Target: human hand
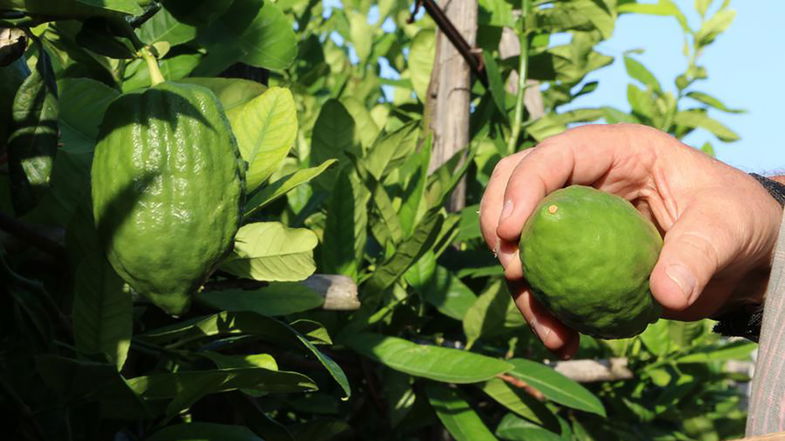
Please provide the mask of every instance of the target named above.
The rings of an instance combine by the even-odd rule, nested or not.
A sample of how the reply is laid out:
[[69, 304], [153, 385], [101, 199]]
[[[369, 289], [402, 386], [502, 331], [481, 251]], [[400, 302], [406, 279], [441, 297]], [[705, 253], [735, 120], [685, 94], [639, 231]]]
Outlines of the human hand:
[[541, 199], [552, 191], [573, 184], [589, 185], [629, 200], [664, 233], [664, 246], [650, 277], [650, 286], [653, 296], [663, 307], [663, 317], [682, 320], [695, 320], [712, 316], [728, 306], [743, 302], [762, 302], [783, 209], [754, 178], [680, 142], [671, 136], [652, 128], [631, 124], [582, 126], [547, 139], [537, 146], [502, 159], [495, 168], [480, 205], [481, 229], [486, 243], [498, 256], [519, 310], [546, 347], [566, 359], [578, 349], [579, 336], [557, 320], [537, 302], [526, 285], [518, 252], [518, 242], [523, 225]]

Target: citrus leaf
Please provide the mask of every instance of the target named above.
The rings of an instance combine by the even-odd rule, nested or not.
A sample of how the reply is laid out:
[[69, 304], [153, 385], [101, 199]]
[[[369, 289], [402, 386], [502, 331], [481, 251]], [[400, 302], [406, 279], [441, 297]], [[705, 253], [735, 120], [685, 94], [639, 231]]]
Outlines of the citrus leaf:
[[132, 332], [132, 305], [131, 294], [125, 290], [123, 282], [102, 254], [96, 254], [87, 257], [79, 263], [76, 271], [72, 314], [76, 347], [81, 351], [88, 354], [97, 353], [105, 354], [116, 366], [119, 371], [124, 364], [130, 347]]
[[733, 109], [728, 107], [718, 99], [710, 95], [697, 91], [687, 92], [687, 96], [696, 100], [706, 105], [728, 113], [744, 113], [746, 110], [738, 109]]
[[429, 383], [426, 387], [426, 393], [430, 403], [440, 420], [456, 441], [496, 441], [496, 439], [479, 416], [457, 390], [442, 384]]
[[736, 141], [740, 139], [738, 135], [734, 132], [718, 121], [708, 116], [705, 112], [697, 110], [685, 110], [677, 113], [674, 118], [674, 123], [691, 128], [702, 128], [707, 130], [713, 134], [719, 139], [723, 141], [730, 142]]
[[581, 385], [548, 367], [543, 364], [520, 358], [507, 360], [514, 366], [509, 373], [541, 392], [545, 397], [557, 403], [576, 409], [604, 416], [606, 415], [604, 407], [598, 398]]
[[315, 345], [291, 326], [275, 319], [251, 312], [223, 312], [215, 314], [182, 321], [173, 325], [149, 331], [138, 337], [153, 342], [164, 342], [194, 340], [207, 337], [243, 334], [259, 336], [271, 342], [283, 345], [288, 348], [302, 346], [312, 353], [344, 391], [347, 398], [351, 395], [351, 390], [345, 374], [338, 364], [329, 357], [317, 349]]
[[370, 198], [370, 192], [358, 179], [352, 169], [345, 167], [334, 181], [335, 185], [327, 205], [327, 216], [325, 221], [324, 238], [321, 248], [321, 259], [324, 272], [332, 274], [342, 274], [356, 279], [364, 251], [367, 238], [368, 216], [368, 202]]
[[251, 197], [245, 206], [245, 217], [264, 207], [280, 197], [284, 195], [299, 185], [306, 183], [320, 175], [328, 168], [337, 162], [333, 159], [324, 162], [316, 167], [301, 169], [263, 187]]
[[511, 414], [506, 414], [497, 427], [495, 434], [500, 438], [511, 441], [560, 441], [564, 439], [557, 434], [537, 425]]
[[235, 290], [205, 291], [197, 295], [199, 300], [217, 309], [233, 312], [250, 311], [270, 316], [286, 315], [318, 308], [324, 303], [324, 297], [310, 288], [300, 283], [292, 282], [273, 282], [269, 286], [254, 290]]
[[428, 100], [427, 93], [430, 82], [431, 74], [435, 57], [436, 35], [435, 30], [431, 29], [421, 29], [412, 40], [409, 55], [408, 63], [411, 85], [420, 101], [424, 103]]
[[547, 425], [550, 427], [558, 427], [558, 423], [553, 413], [550, 409], [527, 393], [520, 389], [513, 387], [501, 379], [495, 378], [479, 385], [483, 392], [500, 404], [515, 413], [527, 419], [542, 425]]
[[624, 59], [625, 67], [628, 74], [633, 78], [639, 81], [645, 85], [657, 91], [661, 90], [661, 86], [655, 75], [648, 70], [643, 64], [631, 57], [625, 55]]
[[462, 350], [434, 346], [420, 345], [404, 339], [372, 333], [356, 333], [348, 335], [343, 335], [340, 342], [367, 357], [377, 361], [395, 370], [416, 376], [444, 382], [459, 383], [473, 383], [487, 380], [510, 369], [511, 365], [505, 361]]
[[297, 116], [296, 107], [293, 96], [288, 89], [277, 87], [272, 87], [259, 96], [226, 112], [237, 140], [242, 156], [249, 164], [246, 174], [247, 191], [251, 192], [272, 175], [279, 167], [293, 145], [297, 134]]
[[166, 427], [154, 433], [144, 441], [264, 441], [246, 427], [213, 423], [193, 422], [194, 423], [180, 424]]
[[497, 280], [484, 292], [479, 296], [468, 310], [463, 318], [463, 326], [464, 332], [467, 338], [467, 347], [472, 347], [476, 340], [483, 336], [490, 337], [504, 332], [505, 317], [506, 317], [509, 304], [512, 303], [512, 297], [501, 280]]
[[265, 281], [296, 281], [303, 280], [315, 272], [315, 264], [313, 260], [313, 250], [317, 244], [317, 236], [309, 230], [300, 228], [289, 228], [278, 222], [259, 222], [245, 225], [240, 229], [235, 237], [235, 246], [231, 254], [221, 265], [221, 269], [239, 277]]
[[[349, 163], [346, 153], [351, 153], [358, 157], [361, 153], [359, 147], [355, 143], [355, 121], [343, 104], [339, 100], [331, 99], [323, 103], [313, 127], [311, 143], [310, 165], [315, 166], [329, 160], [337, 160], [340, 168]], [[333, 170], [324, 173], [322, 178], [317, 181], [326, 189], [332, 190], [339, 170]]]
[[198, 391], [200, 396], [243, 388], [251, 388], [272, 393], [285, 393], [317, 390], [316, 384], [305, 375], [295, 372], [273, 370], [257, 367], [248, 367], [195, 371], [182, 371], [171, 373], [163, 373], [131, 378], [127, 380], [129, 387], [140, 397], [147, 400], [176, 399], [182, 394], [191, 395], [192, 401], [196, 401], [192, 392]]
[[239, 61], [252, 66], [274, 70], [283, 70], [291, 64], [297, 52], [297, 41], [291, 21], [274, 2], [259, 0], [235, 0], [225, 14], [214, 20], [199, 35], [199, 40], [207, 49], [207, 55], [196, 69], [196, 74], [200, 76], [214, 76]]
[[233, 78], [190, 77], [179, 80], [181, 82], [200, 85], [209, 89], [213, 92], [222, 104], [226, 113], [231, 110], [248, 102], [257, 97], [266, 91], [267, 87], [255, 81]]
[[473, 291], [447, 269], [435, 263], [435, 255], [430, 250], [414, 263], [405, 275], [406, 281], [429, 303], [433, 305], [443, 314], [457, 320], [462, 320], [477, 298]]
[[13, 130], [10, 134], [7, 145], [8, 171], [12, 188], [12, 200], [19, 215], [33, 208], [49, 188], [54, 158], [58, 148], [58, 107], [57, 92], [54, 73], [47, 54], [39, 44], [40, 53], [35, 69], [22, 83], [15, 96], [12, 109]]
[[377, 180], [381, 181], [391, 169], [397, 166], [414, 152], [417, 145], [417, 139], [419, 132], [418, 123], [410, 123], [390, 133], [380, 136], [370, 149], [367, 155], [363, 160], [363, 164], [371, 175]]
[[166, 9], [161, 9], [140, 27], [138, 31], [140, 39], [149, 45], [158, 42], [166, 42], [173, 46], [185, 43], [196, 38], [197, 32], [196, 27], [188, 25], [179, 21]]

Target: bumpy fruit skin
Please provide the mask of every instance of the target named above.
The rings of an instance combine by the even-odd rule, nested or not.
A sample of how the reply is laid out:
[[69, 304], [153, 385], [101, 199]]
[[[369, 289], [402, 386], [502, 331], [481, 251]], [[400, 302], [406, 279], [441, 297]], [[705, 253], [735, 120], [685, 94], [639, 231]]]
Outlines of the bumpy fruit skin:
[[165, 82], [151, 88], [123, 95], [111, 103], [101, 125], [91, 171], [93, 212], [100, 239], [115, 270], [130, 286], [170, 314], [177, 315], [188, 309], [191, 294], [197, 290], [231, 248], [233, 238], [239, 227], [244, 196], [244, 165], [235, 139], [220, 103], [210, 90], [200, 86]]
[[662, 246], [662, 238], [653, 224], [645, 218], [625, 199], [590, 187], [576, 185], [555, 191], [542, 200], [524, 226], [520, 242], [520, 254], [525, 276], [536, 298], [564, 324], [585, 334], [606, 339], [631, 337], [640, 333], [660, 316], [661, 308], [651, 295], [648, 280]]

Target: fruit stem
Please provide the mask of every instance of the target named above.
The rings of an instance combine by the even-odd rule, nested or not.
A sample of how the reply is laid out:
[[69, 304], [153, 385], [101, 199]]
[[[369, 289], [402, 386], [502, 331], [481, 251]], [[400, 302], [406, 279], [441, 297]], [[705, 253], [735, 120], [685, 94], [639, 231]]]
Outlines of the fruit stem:
[[140, 50], [139, 55], [143, 58], [147, 65], [151, 80], [151, 85], [155, 86], [166, 81], [159, 67], [157, 59], [151, 51], [149, 45]]

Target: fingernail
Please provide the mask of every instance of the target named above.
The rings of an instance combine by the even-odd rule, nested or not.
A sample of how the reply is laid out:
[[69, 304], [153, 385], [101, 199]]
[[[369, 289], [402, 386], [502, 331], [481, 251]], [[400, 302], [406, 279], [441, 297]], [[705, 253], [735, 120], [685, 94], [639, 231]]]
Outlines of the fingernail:
[[697, 283], [696, 279], [692, 273], [682, 264], [672, 264], [666, 268], [666, 273], [679, 287], [682, 291], [686, 299], [690, 301], [694, 293]]
[[503, 209], [500, 220], [504, 220], [505, 219], [511, 215], [513, 210], [513, 204], [511, 200], [507, 200], [504, 204]]

